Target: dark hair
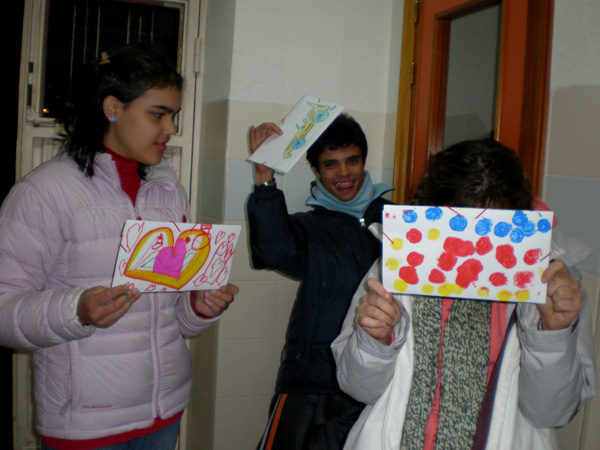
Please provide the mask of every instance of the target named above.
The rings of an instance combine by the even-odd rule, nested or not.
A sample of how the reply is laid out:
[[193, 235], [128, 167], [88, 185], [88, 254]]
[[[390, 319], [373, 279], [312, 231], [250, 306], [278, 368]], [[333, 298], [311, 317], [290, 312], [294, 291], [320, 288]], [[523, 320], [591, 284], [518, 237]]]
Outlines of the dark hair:
[[413, 203], [420, 205], [471, 207], [490, 207], [504, 209], [530, 209], [533, 199], [530, 183], [514, 151], [491, 138], [487, 139], [464, 141], [451, 146], [437, 154], [429, 170], [418, 186]]
[[[62, 120], [66, 135], [65, 150], [88, 176], [93, 176], [93, 164], [96, 153], [104, 151], [102, 144], [109, 123], [103, 111], [103, 101], [108, 96], [113, 96], [123, 103], [127, 104], [143, 95], [148, 89], [173, 87], [182, 90], [183, 80], [166, 56], [147, 45], [138, 43], [115, 48], [98, 59], [83, 67], [72, 91], [72, 99], [67, 106], [66, 113]], [[146, 166], [140, 163], [138, 171], [143, 179]]]
[[326, 150], [334, 150], [340, 148], [346, 148], [350, 146], [355, 145], [361, 149], [363, 164], [366, 162], [368, 147], [366, 137], [362, 129], [353, 117], [343, 113], [338, 116], [313, 144], [307, 151], [307, 159], [312, 167], [318, 169], [318, 163], [319, 155]]

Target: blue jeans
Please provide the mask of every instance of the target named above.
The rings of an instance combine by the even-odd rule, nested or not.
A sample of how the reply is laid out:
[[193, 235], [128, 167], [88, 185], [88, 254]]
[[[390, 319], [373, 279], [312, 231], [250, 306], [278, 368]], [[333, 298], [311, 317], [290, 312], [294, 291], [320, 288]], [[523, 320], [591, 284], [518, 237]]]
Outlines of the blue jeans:
[[[179, 434], [180, 424], [180, 419], [174, 423], [155, 432], [132, 440], [113, 445], [98, 448], [97, 450], [175, 450]], [[50, 447], [49, 447], [42, 443], [41, 450], [54, 450]]]

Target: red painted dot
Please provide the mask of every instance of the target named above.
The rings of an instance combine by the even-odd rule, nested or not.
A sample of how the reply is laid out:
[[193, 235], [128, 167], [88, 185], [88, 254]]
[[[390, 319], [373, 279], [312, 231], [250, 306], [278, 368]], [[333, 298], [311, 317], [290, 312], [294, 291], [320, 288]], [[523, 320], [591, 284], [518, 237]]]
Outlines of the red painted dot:
[[438, 266], [441, 270], [448, 271], [452, 270], [454, 267], [457, 261], [457, 257], [453, 255], [446, 253], [442, 253], [438, 259]]
[[469, 259], [466, 261], [457, 268], [456, 284], [464, 288], [466, 288], [473, 282], [477, 281], [479, 274], [483, 269], [483, 267], [480, 261], [476, 259]]
[[406, 236], [408, 241], [414, 244], [420, 242], [422, 239], [422, 233], [417, 229], [413, 228], [407, 232], [407, 236]]
[[476, 244], [475, 248], [478, 255], [484, 255], [488, 253], [493, 249], [493, 245], [490, 240], [488, 236], [484, 236], [479, 239]]
[[432, 269], [432, 270], [428, 278], [430, 282], [439, 284], [444, 282], [446, 281], [446, 277], [443, 272], [437, 269]]
[[514, 250], [512, 246], [508, 244], [504, 245], [496, 247], [496, 259], [503, 267], [508, 268], [512, 268], [516, 266], [517, 260], [514, 254]]
[[407, 257], [407, 261], [410, 266], [416, 267], [423, 263], [424, 257], [423, 255], [417, 252], [411, 252]]
[[444, 243], [444, 250], [448, 253], [460, 257], [465, 257], [473, 255], [475, 252], [475, 248], [472, 242], [464, 240], [454, 237], [448, 237]]
[[542, 255], [542, 251], [538, 248], [539, 249], [531, 249], [526, 252], [523, 259], [526, 264], [531, 265], [532, 265], [538, 262]]
[[492, 285], [497, 287], [499, 286], [503, 286], [507, 284], [507, 278], [504, 274], [500, 272], [497, 272], [490, 275], [489, 280]]
[[414, 267], [410, 266], [405, 266], [401, 268], [400, 267], [399, 274], [400, 278], [406, 282], [406, 283], [414, 285], [418, 283], [419, 281], [417, 273]]
[[534, 275], [533, 272], [528, 271], [526, 272], [517, 272], [514, 276], [514, 285], [522, 289], [526, 288], [532, 281]]

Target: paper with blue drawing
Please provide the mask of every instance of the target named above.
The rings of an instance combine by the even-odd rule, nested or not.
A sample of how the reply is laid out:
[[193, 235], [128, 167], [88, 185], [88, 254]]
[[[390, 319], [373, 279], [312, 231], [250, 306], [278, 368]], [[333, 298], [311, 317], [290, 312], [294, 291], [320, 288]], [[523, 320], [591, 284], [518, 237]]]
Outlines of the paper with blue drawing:
[[232, 260], [242, 226], [128, 220], [124, 227], [113, 278], [112, 285], [128, 284], [137, 288], [142, 292], [191, 291], [215, 289], [227, 283], [231, 269]]
[[343, 106], [329, 102], [316, 97], [304, 96], [281, 121], [278, 125], [283, 133], [282, 135], [272, 134], [247, 160], [272, 168], [279, 173], [287, 173], [299, 159], [343, 110]]
[[541, 282], [541, 275], [548, 265], [551, 245], [553, 213], [546, 211], [533, 211], [417, 206], [389, 205], [384, 207], [383, 222], [382, 282], [390, 292], [495, 301], [546, 303], [546, 285]]

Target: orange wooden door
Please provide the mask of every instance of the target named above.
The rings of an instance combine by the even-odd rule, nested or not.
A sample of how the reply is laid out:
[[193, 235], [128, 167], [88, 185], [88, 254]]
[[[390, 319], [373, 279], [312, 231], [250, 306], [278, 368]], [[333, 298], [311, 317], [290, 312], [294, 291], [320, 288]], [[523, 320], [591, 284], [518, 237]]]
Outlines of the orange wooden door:
[[[410, 92], [410, 118], [405, 129], [408, 133], [408, 139], [398, 139], [397, 149], [404, 166], [404, 175], [397, 177], [398, 202], [409, 202], [418, 183], [426, 171], [430, 157], [443, 148], [446, 91], [448, 70], [448, 53], [451, 20], [501, 2], [502, 14], [495, 113], [494, 137], [517, 152], [536, 192], [539, 188], [547, 100], [551, 10], [551, 0], [420, 0], [416, 12], [418, 19], [414, 28], [414, 71], [412, 88]], [[399, 116], [399, 130], [402, 119], [400, 111]]]

